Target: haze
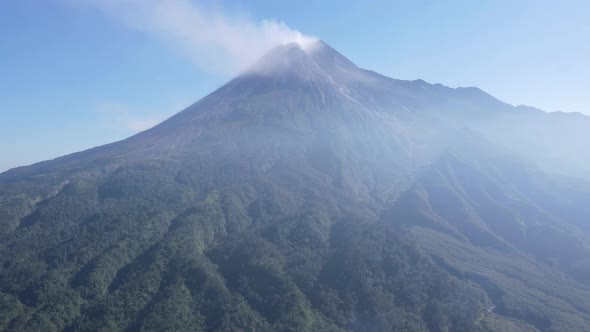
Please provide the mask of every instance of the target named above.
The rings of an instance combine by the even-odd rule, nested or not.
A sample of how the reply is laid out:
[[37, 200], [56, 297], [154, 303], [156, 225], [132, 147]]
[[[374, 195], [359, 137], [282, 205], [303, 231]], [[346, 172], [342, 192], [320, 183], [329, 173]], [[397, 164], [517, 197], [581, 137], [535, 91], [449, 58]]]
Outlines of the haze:
[[267, 1], [79, 1], [57, 0], [43, 2], [25, 0], [2, 3], [0, 13], [0, 73], [0, 110], [3, 119], [0, 123], [0, 170], [31, 163], [114, 141], [150, 127], [192, 103], [232, 77], [274, 44], [295, 39], [306, 34], [322, 38], [362, 66], [396, 78], [417, 79], [453, 86], [477, 86], [508, 103], [531, 105], [547, 111], [589, 112], [590, 38], [589, 4], [585, 1], [454, 1], [447, 5], [437, 2], [368, 1], [275, 3]]
[[3, 5], [1, 21], [0, 152], [2, 168], [31, 163], [0, 172], [0, 331], [113, 331], [490, 332], [590, 332], [590, 116], [575, 111], [588, 111], [587, 5], [579, 2], [438, 1], [410, 2], [323, 1], [286, 5], [282, 1], [98, 0], [21, 1]]

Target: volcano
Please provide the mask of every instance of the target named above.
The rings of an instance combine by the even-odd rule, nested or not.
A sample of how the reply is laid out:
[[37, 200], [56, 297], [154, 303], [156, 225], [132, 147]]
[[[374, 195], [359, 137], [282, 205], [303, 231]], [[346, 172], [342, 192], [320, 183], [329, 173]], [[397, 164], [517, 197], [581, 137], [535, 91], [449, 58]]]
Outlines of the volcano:
[[590, 329], [590, 151], [584, 146], [590, 138], [590, 118], [580, 114], [549, 113], [529, 107], [508, 105], [477, 88], [451, 88], [422, 81], [397, 80], [360, 68], [323, 41], [279, 45], [222, 87], [157, 126], [122, 141], [0, 173], [0, 329], [7, 331], [552, 331], [584, 331]]

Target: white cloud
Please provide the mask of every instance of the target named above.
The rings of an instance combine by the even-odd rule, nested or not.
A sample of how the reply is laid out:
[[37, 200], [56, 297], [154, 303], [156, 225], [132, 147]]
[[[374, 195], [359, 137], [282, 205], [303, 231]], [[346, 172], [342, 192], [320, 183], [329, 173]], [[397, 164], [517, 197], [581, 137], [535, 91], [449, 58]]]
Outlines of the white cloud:
[[94, 8], [138, 30], [149, 33], [174, 46], [176, 50], [189, 57], [200, 67], [209, 71], [231, 74], [243, 69], [252, 63], [265, 52], [274, 46], [282, 43], [303, 41], [310, 38], [288, 27], [285, 23], [274, 20], [255, 21], [242, 15], [228, 15], [219, 10], [188, 0], [66, 0], [70, 5]]

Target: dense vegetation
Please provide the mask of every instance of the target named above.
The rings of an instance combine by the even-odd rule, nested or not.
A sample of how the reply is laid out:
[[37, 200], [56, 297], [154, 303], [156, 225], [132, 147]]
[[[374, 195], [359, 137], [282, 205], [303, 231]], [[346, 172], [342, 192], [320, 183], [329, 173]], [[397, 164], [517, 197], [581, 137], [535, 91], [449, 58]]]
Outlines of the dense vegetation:
[[486, 294], [447, 274], [419, 249], [400, 238], [361, 207], [339, 206], [317, 194], [295, 200], [295, 194], [263, 181], [238, 186], [234, 190], [212, 191], [200, 194], [162, 170], [170, 167], [164, 163], [121, 168], [106, 179], [86, 178], [70, 182], [54, 197], [37, 204], [36, 210], [2, 241], [2, 327], [12, 330], [106, 330], [129, 329], [184, 330], [283, 330], [306, 331], [354, 329], [359, 330], [444, 330], [450, 327], [464, 331], [473, 330], [488, 304]]
[[456, 90], [420, 82], [395, 81], [360, 69], [326, 45], [311, 56], [293, 48], [279, 49], [279, 55], [290, 62], [288, 68], [272, 68], [273, 76], [252, 74], [242, 75], [209, 96], [155, 128], [124, 141], [0, 174], [0, 331], [556, 331], [589, 331], [590, 327], [590, 227], [588, 223], [590, 188], [584, 181], [563, 178], [534, 163], [536, 156], [524, 160], [493, 140], [494, 133], [473, 122], [473, 114], [490, 118], [496, 109], [503, 115], [509, 107], [476, 89]]

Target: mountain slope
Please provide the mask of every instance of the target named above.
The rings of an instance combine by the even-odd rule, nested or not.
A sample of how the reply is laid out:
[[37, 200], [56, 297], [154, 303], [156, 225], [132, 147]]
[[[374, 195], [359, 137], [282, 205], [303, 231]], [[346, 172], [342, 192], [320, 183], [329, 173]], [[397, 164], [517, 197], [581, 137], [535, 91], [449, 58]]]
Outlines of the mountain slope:
[[[477, 151], [463, 147], [448, 152], [420, 177], [418, 181], [381, 215], [383, 219], [431, 252], [435, 260], [456, 276], [473, 282], [485, 289], [495, 306], [495, 313], [527, 321], [541, 330], [556, 331], [573, 330], [590, 325], [589, 277], [590, 265], [588, 260], [590, 237], [587, 229], [585, 204], [573, 203], [566, 194], [574, 192], [569, 181], [553, 177], [548, 179], [545, 174], [516, 162], [509, 154], [496, 154], [493, 146]], [[590, 193], [586, 187], [584, 192], [575, 192], [577, 199], [588, 201]]]
[[[126, 140], [0, 174], [0, 330], [59, 330], [356, 331], [538, 331], [581, 331], [590, 326], [588, 314], [588, 231], [586, 203], [590, 187], [581, 181], [574, 184], [541, 170], [535, 159], [513, 155], [493, 133], [492, 126], [482, 127], [484, 119], [499, 119], [518, 110], [474, 88], [453, 89], [420, 81], [394, 80], [360, 68], [320, 40], [310, 48], [294, 44], [278, 46], [248, 70], [198, 102], [159, 125]], [[549, 244], [560, 250], [542, 250]]]

